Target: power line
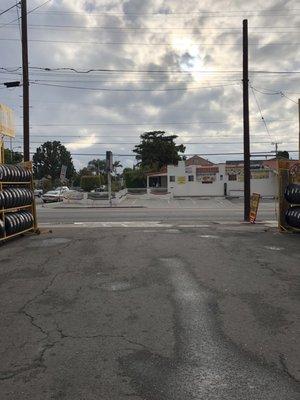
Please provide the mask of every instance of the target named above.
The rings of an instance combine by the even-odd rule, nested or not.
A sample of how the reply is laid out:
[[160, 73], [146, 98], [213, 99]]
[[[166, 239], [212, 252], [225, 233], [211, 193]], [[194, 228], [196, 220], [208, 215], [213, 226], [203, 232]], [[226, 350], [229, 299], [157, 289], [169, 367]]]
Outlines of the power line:
[[[224, 31], [224, 33], [232, 33], [241, 34], [241, 29], [233, 27], [205, 27], [201, 28], [201, 32], [194, 32], [200, 28], [198, 26], [192, 27], [137, 27], [97, 26], [90, 26], [68, 25], [45, 25], [31, 24], [27, 26], [31, 30], [39, 29], [46, 30], [71, 30], [76, 31], [84, 29], [99, 30], [148, 30], [152, 30], [151, 35], [162, 35], [160, 34], [176, 35], [176, 33], [168, 32], [166, 31], [182, 30], [191, 31], [192, 35], [195, 36], [203, 35], [202, 31]], [[297, 33], [300, 29], [300, 27], [291, 27], [287, 26], [283, 27], [275, 27], [270, 26], [268, 27], [252, 27], [251, 29], [255, 30], [255, 33]], [[6, 27], [9, 28], [13, 28], [17, 26], [16, 24], [11, 24]], [[262, 32], [258, 32], [258, 29], [262, 29]], [[270, 32], [264, 29], [272, 29]], [[273, 29], [279, 29], [281, 30], [274, 31]], [[159, 30], [159, 32], [155, 32], [155, 30]]]
[[[17, 4], [15, 4], [5, 10], [0, 12], [0, 16], [1, 16], [8, 12], [17, 6]], [[18, 4], [20, 4], [19, 2]]]
[[[82, 41], [70, 41], [62, 40], [34, 39], [30, 39], [29, 42], [38, 43], [48, 43], [55, 44], [59, 43], [68, 44], [77, 44], [100, 45], [131, 45], [136, 46], [134, 45], [141, 46], [171, 46], [175, 43], [151, 43], [139, 42], [141, 43], [133, 42], [104, 42]], [[269, 46], [299, 46], [300, 42], [281, 42], [283, 43], [249, 43], [248, 46], [260, 46], [264, 47]], [[242, 44], [237, 42], [233, 43], [219, 43], [213, 42], [215, 43], [192, 43], [188, 46], [239, 46]], [[14, 38], [0, 38], [0, 41], [17, 41], [20, 39]]]
[[203, 86], [193, 87], [177, 88], [155, 89], [149, 89], [151, 88], [143, 89], [127, 89], [129, 88], [123, 89], [101, 88], [82, 87], [78, 86], [71, 86], [55, 84], [43, 83], [36, 82], [34, 81], [30, 81], [30, 83], [37, 85], [43, 86], [56, 87], [71, 89], [80, 90], [101, 91], [118, 92], [157, 92], [180, 91], [184, 91], [204, 89], [209, 89], [230, 86], [236, 86], [239, 84], [227, 84], [211, 86]]
[[[145, 70], [127, 69], [101, 68], [91, 68], [84, 70], [80, 70], [73, 67], [44, 67], [30, 66], [29, 68], [32, 70], [36, 70], [48, 72], [62, 72], [66, 71], [81, 74], [88, 74], [92, 72], [111, 73], [151, 73], [155, 74], [160, 73], [168, 73], [173, 74], [177, 73], [184, 74], [198, 73], [209, 74], [217, 74], [221, 73], [232, 74], [239, 74], [243, 71], [239, 70], [194, 70], [188, 71], [180, 70], [159, 70], [155, 69]], [[300, 74], [300, 71], [286, 71], [278, 70], [280, 71], [258, 70], [250, 70], [249, 72], [253, 74], [264, 74], [269, 75], [273, 74], [284, 75], [290, 75], [288, 74], [296, 75]], [[10, 68], [6, 67], [0, 67], [0, 70], [8, 72], [18, 72], [22, 67], [14, 67]]]
[[[32, 13], [34, 12], [45, 5], [51, 1], [53, 0], [46, 0], [45, 2], [28, 11], [27, 14], [27, 15]], [[12, 24], [13, 23], [20, 20], [21, 17], [17, 17], [19, 18], [14, 19], [9, 22], [2, 25], [0, 25], [0, 28], [2, 28]], [[14, 6], [15, 8], [15, 5]]]
[[300, 11], [300, 9], [292, 8], [294, 9], [275, 9], [271, 10], [269, 9], [247, 10], [237, 10], [215, 11], [208, 10], [188, 11], [173, 11], [167, 10], [164, 12], [148, 12], [144, 13], [130, 12], [120, 12], [110, 11], [94, 12], [88, 13], [84, 11], [77, 11], [55, 10], [39, 11], [38, 14], [56, 14], [60, 15], [63, 14], [78, 15], [103, 16], [109, 16], [113, 15], [126, 16], [149, 16], [153, 15], [166, 17], [175, 15], [191, 16], [189, 15], [209, 14], [215, 15], [224, 14], [258, 14], [263, 15], [264, 13], [271, 14], [276, 14], [284, 12], [288, 13], [284, 15], [290, 15], [289, 12], [296, 12]]
[[254, 91], [252, 86], [250, 84], [250, 87], [251, 89], [256, 103], [263, 122], [267, 133], [269, 136], [271, 140], [273, 140], [271, 136], [266, 122], [262, 113], [262, 111], [257, 98], [255, 94], [255, 91]]
[[[39, 127], [48, 127], [52, 126], [57, 127], [75, 127], [98, 126], [149, 126], [153, 125], [157, 126], [162, 125], [187, 125], [210, 124], [229, 124], [229, 121], [204, 121], [182, 122], [177, 121], [169, 122], [157, 122], [149, 121], [151, 122], [129, 123], [113, 123], [109, 122], [95, 123], [84, 123], [80, 124], [76, 123], [72, 124], [58, 124], [54, 123], [50, 124], [49, 123], [45, 124], [32, 124], [30, 128]], [[277, 121], [286, 122], [296, 122], [296, 120], [282, 119], [274, 119], [272, 120], [268, 120], [268, 122], [279, 122]], [[262, 122], [254, 119], [251, 121], [258, 122]], [[18, 126], [23, 126], [21, 125], [15, 125]]]

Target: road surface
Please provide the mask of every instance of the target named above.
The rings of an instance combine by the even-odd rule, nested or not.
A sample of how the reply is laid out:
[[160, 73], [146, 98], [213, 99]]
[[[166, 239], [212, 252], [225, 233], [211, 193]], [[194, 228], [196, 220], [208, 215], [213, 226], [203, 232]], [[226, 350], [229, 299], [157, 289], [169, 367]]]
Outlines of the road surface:
[[[44, 231], [38, 236], [29, 236], [9, 242], [0, 248], [1, 355], [0, 360], [0, 400], [97, 400], [101, 399], [118, 400], [294, 400], [299, 399], [299, 348], [297, 338], [299, 331], [299, 286], [300, 244], [298, 235], [282, 235], [261, 225], [252, 226], [240, 224], [200, 224], [188, 227], [148, 221], [138, 228], [138, 221], [125, 222], [112, 229], [109, 224], [91, 229], [88, 224], [73, 224], [72, 228], [56, 228]], [[111, 214], [86, 211], [80, 217], [88, 221], [92, 215], [112, 219]], [[71, 213], [64, 221], [75, 221]], [[43, 220], [49, 221], [49, 213]], [[185, 219], [184, 211], [180, 218]]]

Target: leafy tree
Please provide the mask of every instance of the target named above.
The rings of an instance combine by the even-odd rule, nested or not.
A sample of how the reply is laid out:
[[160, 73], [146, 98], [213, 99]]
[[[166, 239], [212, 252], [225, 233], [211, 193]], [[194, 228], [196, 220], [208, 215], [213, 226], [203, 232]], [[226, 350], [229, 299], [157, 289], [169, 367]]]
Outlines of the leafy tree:
[[277, 157], [275, 158], [282, 159], [287, 159], [291, 158], [289, 156], [289, 152], [287, 151], [278, 151], [277, 153]]
[[176, 164], [183, 158], [178, 153], [184, 153], [185, 149], [185, 145], [176, 145], [175, 141], [174, 141], [177, 137], [177, 135], [168, 135], [163, 131], [154, 131], [150, 132], [146, 132], [140, 136], [142, 142], [132, 150], [137, 154], [136, 157], [139, 166], [144, 167], [151, 169], [160, 169], [162, 166], [170, 164]]
[[119, 168], [122, 168], [123, 167], [120, 161], [115, 161], [113, 164], [113, 170], [116, 171], [118, 167]]
[[9, 149], [4, 149], [4, 158], [5, 162], [11, 164], [15, 164], [19, 163], [23, 161], [23, 156], [20, 152], [16, 152], [12, 151]]
[[52, 182], [59, 179], [62, 165], [66, 165], [67, 169], [66, 178], [68, 179], [72, 178], [75, 174], [75, 170], [70, 152], [66, 148], [65, 146], [60, 143], [60, 141], [47, 141], [38, 148], [33, 156], [33, 165], [35, 176], [38, 180], [44, 177], [51, 177]]
[[106, 162], [107, 161], [98, 159], [94, 159], [90, 161], [89, 161], [87, 166], [88, 170], [92, 171], [93, 172], [97, 174], [95, 175], [100, 175], [101, 173], [105, 173], [106, 169]]

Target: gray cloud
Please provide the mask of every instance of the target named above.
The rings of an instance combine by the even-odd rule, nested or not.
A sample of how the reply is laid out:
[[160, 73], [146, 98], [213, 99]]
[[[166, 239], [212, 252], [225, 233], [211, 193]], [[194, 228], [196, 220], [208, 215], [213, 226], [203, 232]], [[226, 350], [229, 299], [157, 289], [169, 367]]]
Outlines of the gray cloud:
[[[249, 53], [250, 69], [270, 71], [283, 70], [299, 70], [299, 45], [288, 45], [299, 41], [299, 12], [286, 10], [297, 8], [297, 1], [254, 0], [246, 7], [251, 13], [230, 12], [240, 10], [241, 1], [216, 0], [213, 4], [207, 0], [200, 3], [191, 1], [184, 5], [178, 0], [169, 1], [157, 0], [128, 0], [124, 2], [104, 0], [51, 1], [53, 2], [29, 16], [29, 25], [57, 25], [51, 29], [30, 26], [29, 35], [30, 40], [46, 40], [88, 43], [48, 43], [30, 42], [30, 65], [45, 67], [73, 67], [77, 69], [104, 68], [123, 71], [115, 72], [93, 72], [89, 74], [77, 74], [69, 72], [44, 72], [30, 69], [31, 86], [31, 106], [32, 142], [56, 138], [67, 144], [72, 143], [73, 153], [102, 153], [111, 148], [116, 153], [129, 154], [141, 133], [153, 129], [164, 129], [181, 135], [179, 140], [204, 143], [216, 141], [215, 145], [200, 144], [187, 146], [187, 153], [208, 153], [241, 151], [242, 144], [221, 144], [217, 142], [242, 142], [242, 93], [240, 84], [242, 76], [241, 31], [243, 18], [249, 18], [249, 42], [256, 45], [250, 46]], [[266, 151], [272, 150], [271, 140], [284, 141], [280, 148], [297, 149], [296, 143], [287, 143], [297, 140], [297, 104], [279, 95], [266, 95], [255, 92], [269, 127], [271, 138], [266, 132], [253, 95], [250, 90], [251, 124], [252, 140], [270, 143], [252, 144], [253, 150]], [[283, 90], [294, 102], [299, 98], [300, 75], [250, 74], [250, 84], [263, 92]], [[21, 66], [20, 42], [0, 41], [1, 67]], [[21, 89], [0, 90], [0, 101], [14, 107], [17, 125], [22, 124]], [[0, 28], [0, 38], [19, 38], [18, 26], [15, 22], [11, 27]], [[73, 155], [78, 167], [87, 162], [90, 157], [81, 155]], [[18, 75], [0, 73], [0, 82], [18, 79]], [[81, 87], [85, 90], [58, 87], [41, 86], [40, 83]], [[15, 12], [0, 17], [0, 25], [16, 17]], [[205, 124], [183, 125], [183, 122], [214, 121], [222, 124]], [[86, 88], [127, 89], [131, 91], [93, 91]], [[19, 125], [15, 146], [20, 144], [22, 129]], [[2, 0], [1, 10], [11, 5], [11, 0]], [[40, 4], [38, 0], [29, 2], [32, 8]], [[199, 9], [212, 12], [199, 14], [195, 13]], [[126, 157], [122, 164], [130, 163], [131, 157]], [[227, 157], [211, 157], [215, 162]], [[87, 142], [82, 142], [82, 138], [70, 136], [84, 136]], [[37, 147], [39, 143], [32, 143], [32, 150]], [[166, 89], [185, 89], [181, 90], [159, 91]], [[212, 87], [219, 85], [236, 85], [221, 87]], [[51, 126], [70, 124], [75, 126]], [[62, 10], [72, 13], [57, 13]], [[96, 41], [103, 44], [88, 44]], [[178, 122], [173, 126], [167, 122]], [[150, 13], [160, 13], [164, 15], [154, 15]], [[102, 145], [97, 142], [111, 143]], [[60, 28], [66, 25], [70, 28]]]

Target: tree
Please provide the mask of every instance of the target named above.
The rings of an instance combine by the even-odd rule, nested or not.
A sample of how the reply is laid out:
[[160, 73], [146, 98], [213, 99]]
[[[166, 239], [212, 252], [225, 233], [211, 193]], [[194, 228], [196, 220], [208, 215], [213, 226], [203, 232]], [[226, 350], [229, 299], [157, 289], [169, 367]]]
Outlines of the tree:
[[60, 141], [47, 141], [38, 148], [33, 156], [33, 167], [35, 176], [37, 179], [41, 179], [44, 177], [50, 177], [52, 181], [58, 180], [60, 178], [61, 166], [63, 165], [67, 166], [66, 178], [68, 179], [72, 178], [75, 174], [75, 170], [70, 152], [66, 148], [65, 146], [60, 143]]
[[170, 164], [176, 164], [183, 158], [178, 153], [184, 153], [185, 149], [185, 145], [177, 145], [174, 141], [177, 137], [177, 135], [168, 135], [163, 131], [154, 131], [150, 132], [146, 132], [141, 135], [141, 143], [134, 148], [133, 152], [137, 154], [136, 157], [139, 166], [154, 170], [155, 169], [159, 169], [163, 166]]
[[277, 157], [275, 158], [280, 159], [289, 159], [289, 152], [287, 151], [278, 151], [277, 153]]
[[122, 168], [123, 167], [120, 161], [115, 161], [113, 164], [113, 170], [116, 171], [118, 167], [119, 168]]
[[106, 162], [107, 161], [98, 159], [94, 159], [90, 161], [89, 160], [87, 168], [91, 171], [95, 173], [97, 174], [95, 175], [100, 175], [101, 173], [105, 173], [106, 169]]
[[20, 152], [16, 152], [12, 151], [9, 149], [4, 149], [4, 158], [5, 162], [11, 164], [15, 164], [19, 163], [23, 161], [23, 156]]

